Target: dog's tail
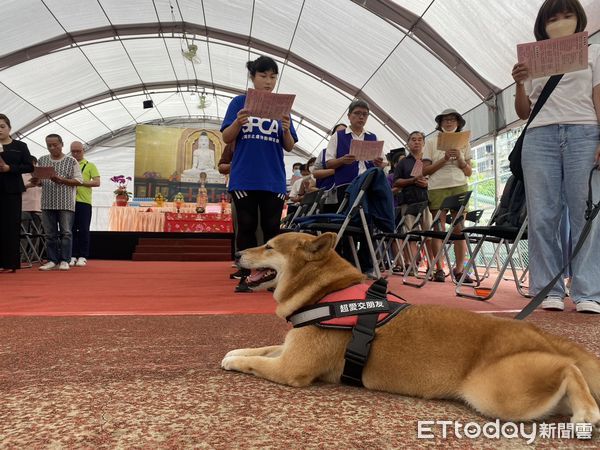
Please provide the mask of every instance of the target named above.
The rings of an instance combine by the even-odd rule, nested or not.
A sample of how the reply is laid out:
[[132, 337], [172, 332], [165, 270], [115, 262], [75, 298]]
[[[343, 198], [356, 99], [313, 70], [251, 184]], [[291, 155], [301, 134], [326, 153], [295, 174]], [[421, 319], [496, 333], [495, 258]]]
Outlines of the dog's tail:
[[559, 352], [563, 355], [572, 358], [576, 360], [575, 364], [582, 373], [589, 387], [591, 392], [600, 407], [600, 358], [578, 345], [564, 339], [555, 337], [554, 344]]

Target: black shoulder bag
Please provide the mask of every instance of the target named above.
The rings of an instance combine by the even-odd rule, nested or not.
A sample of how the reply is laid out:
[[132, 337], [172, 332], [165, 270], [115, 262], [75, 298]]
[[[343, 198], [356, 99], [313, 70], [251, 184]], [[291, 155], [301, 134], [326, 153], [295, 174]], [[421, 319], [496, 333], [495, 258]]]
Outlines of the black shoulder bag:
[[510, 163], [510, 170], [514, 176], [520, 180], [523, 180], [523, 173], [521, 161], [522, 149], [524, 138], [528, 127], [541, 109], [559, 82], [562, 78], [564, 74], [560, 74], [551, 76], [544, 86], [542, 91], [531, 112], [527, 123], [523, 129], [521, 134], [517, 140], [508, 158]]

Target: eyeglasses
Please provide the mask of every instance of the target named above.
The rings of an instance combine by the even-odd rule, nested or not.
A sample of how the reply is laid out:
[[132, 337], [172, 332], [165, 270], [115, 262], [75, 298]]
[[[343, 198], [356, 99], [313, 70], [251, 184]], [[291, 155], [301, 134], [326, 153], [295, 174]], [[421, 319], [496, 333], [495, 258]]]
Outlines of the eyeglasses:
[[369, 112], [359, 112], [356, 111], [352, 112], [352, 114], [358, 117], [367, 117], [369, 116]]
[[446, 117], [442, 118], [442, 122], [458, 122], [458, 119], [456, 117], [452, 116], [448, 117]]

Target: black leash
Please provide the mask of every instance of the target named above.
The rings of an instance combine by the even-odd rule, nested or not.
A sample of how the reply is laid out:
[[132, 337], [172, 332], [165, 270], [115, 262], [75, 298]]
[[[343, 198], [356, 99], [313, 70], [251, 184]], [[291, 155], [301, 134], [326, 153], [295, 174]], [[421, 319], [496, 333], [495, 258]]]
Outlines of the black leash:
[[594, 166], [590, 172], [588, 182], [588, 198], [586, 202], [586, 210], [585, 215], [586, 223], [582, 231], [577, 244], [569, 260], [558, 274], [551, 280], [549, 284], [542, 289], [514, 318], [520, 321], [529, 315], [540, 305], [571, 263], [582, 247], [584, 242], [589, 234], [594, 219], [600, 211], [600, 201], [595, 205], [593, 201], [592, 178], [595, 170], [600, 170], [600, 166]]

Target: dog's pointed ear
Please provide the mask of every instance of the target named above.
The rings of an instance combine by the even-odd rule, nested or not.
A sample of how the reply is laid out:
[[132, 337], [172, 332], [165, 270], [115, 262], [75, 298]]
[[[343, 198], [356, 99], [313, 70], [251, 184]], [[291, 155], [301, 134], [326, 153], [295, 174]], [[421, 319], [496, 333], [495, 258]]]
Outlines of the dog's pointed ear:
[[307, 242], [305, 246], [305, 249], [309, 255], [309, 260], [318, 260], [324, 258], [329, 252], [329, 251], [335, 247], [337, 236], [335, 233], [328, 232], [321, 235], [311, 241]]

